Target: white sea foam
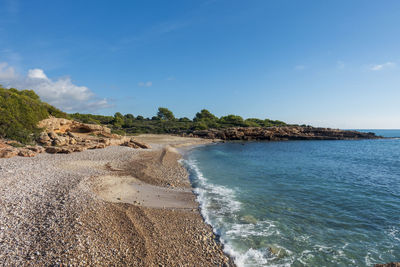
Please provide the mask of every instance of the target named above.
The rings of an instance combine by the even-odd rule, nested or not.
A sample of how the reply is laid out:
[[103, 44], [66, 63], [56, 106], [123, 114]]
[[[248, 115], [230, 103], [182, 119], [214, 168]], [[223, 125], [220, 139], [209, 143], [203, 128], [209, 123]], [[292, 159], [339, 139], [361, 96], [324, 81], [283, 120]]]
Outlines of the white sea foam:
[[[229, 241], [239, 237], [258, 236], [269, 236], [273, 234], [278, 234], [278, 230], [272, 222], [266, 221], [259, 221], [255, 223], [238, 223], [225, 221], [224, 218], [235, 218], [242, 205], [235, 197], [235, 190], [224, 186], [210, 183], [200, 170], [195, 160], [191, 159], [183, 160], [183, 162], [195, 177], [192, 177], [197, 185], [194, 190], [200, 205], [202, 215], [206, 223], [210, 224], [213, 228], [214, 232], [220, 236], [220, 240], [224, 246], [224, 252], [231, 256], [234, 260], [237, 266], [241, 267], [250, 266], [274, 266], [267, 263], [271, 258], [270, 252], [266, 248], [262, 249], [254, 249], [252, 248], [245, 250], [237, 248]], [[290, 251], [285, 250], [286, 252], [291, 253]]]
[[255, 224], [251, 223], [240, 223], [232, 224], [229, 230], [226, 231], [226, 235], [231, 237], [242, 236], [240, 237], [258, 236], [262, 236], [267, 237], [273, 235], [279, 234], [279, 232], [276, 227], [272, 222], [266, 221], [260, 221]]
[[400, 233], [399, 229], [395, 228], [396, 227], [392, 227], [387, 231], [386, 231], [390, 238], [396, 241], [400, 241]]

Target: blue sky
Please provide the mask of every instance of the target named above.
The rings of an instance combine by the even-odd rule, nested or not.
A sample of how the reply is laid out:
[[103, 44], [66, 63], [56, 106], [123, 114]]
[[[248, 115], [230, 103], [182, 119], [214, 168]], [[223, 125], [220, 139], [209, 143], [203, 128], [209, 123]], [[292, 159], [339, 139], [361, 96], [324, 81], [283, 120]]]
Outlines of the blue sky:
[[293, 123], [342, 128], [400, 128], [400, 1], [337, 0], [333, 1], [307, 0], [263, 0], [241, 1], [230, 0], [178, 1], [40, 1], [0, 0], [0, 83], [6, 86], [35, 89], [43, 99], [65, 110], [103, 114], [112, 114], [117, 111], [153, 117], [158, 106], [168, 107], [179, 117], [191, 117], [202, 108], [206, 108], [218, 116], [236, 114], [246, 117], [271, 118]]

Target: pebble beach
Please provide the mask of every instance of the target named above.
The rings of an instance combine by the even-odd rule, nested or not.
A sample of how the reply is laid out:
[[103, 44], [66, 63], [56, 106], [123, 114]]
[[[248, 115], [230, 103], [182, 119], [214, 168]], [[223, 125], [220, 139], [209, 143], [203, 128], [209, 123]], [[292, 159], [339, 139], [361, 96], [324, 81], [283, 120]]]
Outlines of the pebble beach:
[[115, 146], [69, 154], [43, 154], [29, 158], [17, 157], [0, 160], [0, 266], [20, 266], [24, 265], [45, 266], [49, 265], [102, 266], [233, 266], [231, 260], [224, 254], [209, 225], [205, 224], [199, 212], [186, 170], [178, 162], [180, 156], [176, 149], [178, 147], [203, 144], [209, 142], [199, 139], [157, 135], [143, 135], [137, 139], [152, 144], [152, 149], [140, 150], [127, 147]]

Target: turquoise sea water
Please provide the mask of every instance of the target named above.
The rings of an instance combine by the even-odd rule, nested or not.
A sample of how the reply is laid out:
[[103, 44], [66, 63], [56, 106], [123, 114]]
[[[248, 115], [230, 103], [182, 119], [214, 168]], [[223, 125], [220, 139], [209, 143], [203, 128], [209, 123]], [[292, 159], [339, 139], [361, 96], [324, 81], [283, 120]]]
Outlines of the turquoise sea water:
[[[204, 218], [212, 226], [223, 242], [225, 251], [231, 255], [238, 266], [370, 266], [374, 264], [400, 260], [400, 138], [378, 140], [338, 141], [303, 141], [228, 143], [204, 146], [191, 151], [185, 158]], [[386, 136], [400, 137], [400, 131], [378, 132]]]

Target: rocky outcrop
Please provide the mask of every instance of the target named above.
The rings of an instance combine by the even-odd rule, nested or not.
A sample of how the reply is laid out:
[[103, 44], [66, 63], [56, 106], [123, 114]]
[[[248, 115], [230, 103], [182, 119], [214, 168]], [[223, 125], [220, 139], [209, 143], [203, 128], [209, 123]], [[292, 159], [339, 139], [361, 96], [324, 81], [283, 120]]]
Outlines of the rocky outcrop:
[[104, 126], [93, 124], [89, 124], [81, 123], [76, 121], [60, 118], [49, 117], [51, 118], [43, 120], [39, 122], [38, 127], [43, 128], [47, 132], [64, 133], [68, 132], [87, 133], [103, 134], [110, 135], [112, 130]]
[[[149, 144], [142, 143], [131, 137], [123, 136], [112, 134], [110, 129], [106, 127], [98, 125], [86, 124], [70, 120], [57, 118], [50, 118], [40, 122], [38, 126], [44, 130], [36, 139], [38, 146], [26, 146], [14, 141], [0, 142], [0, 158], [9, 158], [14, 156], [31, 157], [43, 152], [54, 154], [68, 154], [74, 152], [80, 152], [89, 149], [97, 149], [104, 148], [111, 145], [119, 145], [126, 146], [137, 149], [146, 149], [151, 148]], [[14, 146], [10, 143], [15, 143]]]
[[5, 148], [1, 148], [0, 151], [0, 158], [10, 158], [15, 156], [18, 155], [19, 151], [16, 149], [11, 147], [7, 147]]
[[78, 152], [83, 151], [87, 149], [97, 149], [104, 148], [111, 145], [116, 145], [127, 146], [133, 148], [142, 148], [146, 149], [151, 148], [150, 145], [136, 141], [133, 137], [129, 137], [117, 135], [113, 135], [109, 138], [101, 136], [82, 134], [73, 133], [69, 132], [62, 133], [48, 132], [46, 138], [43, 134], [39, 136], [38, 140], [45, 148], [45, 152], [54, 154], [57, 153], [66, 154], [74, 152]]
[[374, 139], [381, 138], [372, 133], [365, 133], [361, 132], [326, 128], [318, 128], [307, 126], [308, 127], [296, 126], [287, 126], [283, 127], [270, 127], [266, 128], [256, 127], [244, 127], [220, 129], [214, 129], [195, 131], [184, 135], [211, 139], [234, 140], [263, 140], [270, 141], [293, 140], [337, 140], [360, 139]]
[[5, 142], [1, 142], [0, 151], [0, 158], [9, 158], [19, 155], [17, 156], [26, 157], [32, 157], [36, 155], [45, 151], [44, 147], [38, 146], [23, 146], [19, 144], [20, 147], [14, 147], [9, 144], [17, 143], [15, 142], [8, 142], [8, 144]]

